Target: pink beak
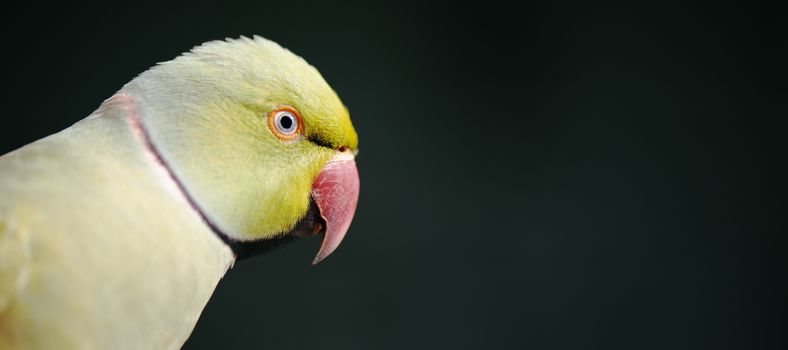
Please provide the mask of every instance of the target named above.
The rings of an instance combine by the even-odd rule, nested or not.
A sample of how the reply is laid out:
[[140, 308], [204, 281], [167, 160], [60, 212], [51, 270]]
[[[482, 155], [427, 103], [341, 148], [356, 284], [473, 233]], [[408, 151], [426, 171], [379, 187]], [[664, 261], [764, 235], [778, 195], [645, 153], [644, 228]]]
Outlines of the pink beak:
[[357, 167], [352, 153], [346, 151], [336, 153], [325, 165], [313, 183], [312, 192], [312, 197], [319, 210], [321, 216], [325, 222], [326, 226], [322, 244], [312, 264], [316, 264], [326, 258], [338, 247], [349, 228], [357, 206], [360, 184]]

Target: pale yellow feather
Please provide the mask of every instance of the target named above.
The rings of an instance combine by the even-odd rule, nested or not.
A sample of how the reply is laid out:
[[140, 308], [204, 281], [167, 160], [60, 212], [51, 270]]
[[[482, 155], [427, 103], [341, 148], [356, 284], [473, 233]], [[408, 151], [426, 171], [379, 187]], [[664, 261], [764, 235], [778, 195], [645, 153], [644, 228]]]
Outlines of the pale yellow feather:
[[61, 132], [0, 157], [0, 281], [0, 349], [178, 349], [188, 336], [217, 283], [233, 262], [232, 252], [206, 225], [180, 194], [172, 181], [142, 145], [130, 126], [125, 112], [112, 103], [107, 103], [92, 116]]

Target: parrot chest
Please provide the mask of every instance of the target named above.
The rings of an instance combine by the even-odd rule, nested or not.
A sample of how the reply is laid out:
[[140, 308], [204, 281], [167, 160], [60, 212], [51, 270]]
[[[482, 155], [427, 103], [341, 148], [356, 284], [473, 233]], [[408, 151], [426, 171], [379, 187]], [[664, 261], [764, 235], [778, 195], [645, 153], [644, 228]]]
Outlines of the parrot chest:
[[0, 301], [0, 348], [10, 347], [103, 349], [144, 348], [179, 348], [188, 337], [217, 283], [234, 261], [233, 253], [204, 223], [177, 192], [136, 141], [132, 133], [121, 120], [110, 118], [95, 118], [0, 158], [0, 247], [10, 246], [19, 253], [7, 269], [0, 269]]

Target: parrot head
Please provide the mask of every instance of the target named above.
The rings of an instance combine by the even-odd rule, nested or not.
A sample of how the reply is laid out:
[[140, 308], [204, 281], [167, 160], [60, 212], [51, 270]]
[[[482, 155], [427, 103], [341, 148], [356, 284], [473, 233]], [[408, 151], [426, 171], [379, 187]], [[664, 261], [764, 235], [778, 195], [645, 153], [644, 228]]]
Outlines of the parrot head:
[[358, 140], [347, 109], [317, 70], [301, 58], [273, 42], [259, 37], [243, 38], [205, 43], [171, 61], [161, 63], [130, 82], [116, 95], [133, 101], [135, 126], [150, 150], [174, 180], [189, 202], [212, 229], [231, 246], [239, 258], [270, 247], [293, 237], [323, 233], [323, 243], [313, 263], [323, 260], [339, 245], [352, 220], [358, 198], [359, 180], [354, 158], [357, 152]]

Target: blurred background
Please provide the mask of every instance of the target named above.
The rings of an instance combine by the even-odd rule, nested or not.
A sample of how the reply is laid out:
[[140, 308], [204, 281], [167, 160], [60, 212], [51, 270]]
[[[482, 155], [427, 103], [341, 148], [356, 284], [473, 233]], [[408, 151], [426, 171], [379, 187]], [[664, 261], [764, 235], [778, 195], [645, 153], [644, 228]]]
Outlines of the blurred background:
[[328, 260], [310, 267], [320, 239], [303, 239], [277, 251], [237, 263], [220, 284], [184, 349], [249, 348], [284, 349], [565, 349], [687, 349], [710, 348], [784, 349], [786, 345], [785, 280], [785, 208], [778, 210], [784, 179], [785, 111], [785, 21], [774, 10], [719, 2], [709, 5], [632, 2], [566, 2], [529, 4], [392, 2], [192, 1], [176, 3], [113, 2], [98, 6], [29, 4], [3, 13], [4, 123], [0, 130], [0, 154], [70, 126], [87, 115], [135, 75], [204, 41], [257, 34], [279, 42], [316, 66], [347, 104], [360, 137], [361, 198], [357, 214], [343, 245]]

